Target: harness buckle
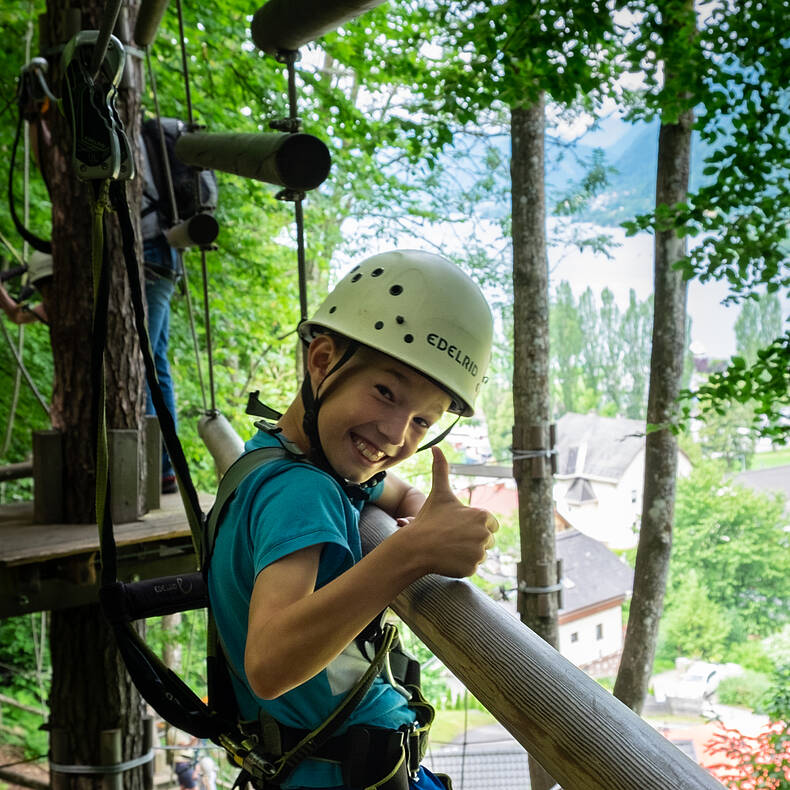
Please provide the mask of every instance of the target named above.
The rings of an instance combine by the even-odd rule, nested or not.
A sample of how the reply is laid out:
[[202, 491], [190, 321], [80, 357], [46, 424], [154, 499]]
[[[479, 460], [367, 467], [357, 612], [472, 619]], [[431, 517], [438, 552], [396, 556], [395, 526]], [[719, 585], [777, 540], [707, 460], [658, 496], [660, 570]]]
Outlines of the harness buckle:
[[416, 721], [408, 725], [403, 725], [406, 730], [404, 740], [407, 768], [411, 779], [416, 781], [418, 774], [421, 761], [420, 726]]

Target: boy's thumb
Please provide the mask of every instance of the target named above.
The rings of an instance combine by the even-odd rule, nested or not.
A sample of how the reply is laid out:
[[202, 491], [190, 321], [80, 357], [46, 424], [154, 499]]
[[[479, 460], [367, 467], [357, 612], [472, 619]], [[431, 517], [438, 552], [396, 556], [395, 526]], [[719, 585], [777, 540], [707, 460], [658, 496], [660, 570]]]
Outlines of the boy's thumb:
[[441, 449], [436, 446], [431, 447], [433, 455], [432, 476], [432, 483], [431, 492], [442, 493], [446, 492], [452, 493], [449, 477], [449, 464]]

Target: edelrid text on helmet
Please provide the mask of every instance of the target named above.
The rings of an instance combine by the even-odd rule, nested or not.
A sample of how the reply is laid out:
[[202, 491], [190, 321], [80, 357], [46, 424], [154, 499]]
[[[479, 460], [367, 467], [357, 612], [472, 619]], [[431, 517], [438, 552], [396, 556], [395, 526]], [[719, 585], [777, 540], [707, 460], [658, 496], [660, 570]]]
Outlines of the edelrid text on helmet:
[[375, 255], [355, 266], [337, 285], [312, 318], [299, 326], [300, 335], [307, 342], [323, 331], [330, 330], [391, 356], [430, 378], [453, 396], [451, 411], [467, 416], [473, 415], [473, 403], [484, 379], [490, 358], [493, 330], [491, 311], [479, 287], [456, 265], [438, 255], [422, 251], [404, 250]]
[[478, 366], [469, 355], [463, 354], [462, 350], [443, 337], [438, 336], [434, 333], [429, 333], [427, 337], [427, 342], [441, 351], [444, 351], [473, 376], [477, 376]]

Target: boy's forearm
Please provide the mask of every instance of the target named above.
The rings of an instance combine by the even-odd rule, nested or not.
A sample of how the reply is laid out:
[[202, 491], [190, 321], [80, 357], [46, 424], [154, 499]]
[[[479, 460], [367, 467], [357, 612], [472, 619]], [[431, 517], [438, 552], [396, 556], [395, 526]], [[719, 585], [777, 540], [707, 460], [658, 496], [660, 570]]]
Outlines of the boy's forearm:
[[274, 698], [315, 676], [343, 651], [374, 617], [382, 610], [407, 586], [426, 572], [421, 559], [408, 549], [409, 541], [396, 533], [351, 568], [325, 586], [277, 611], [264, 623], [256, 624], [251, 616], [245, 659], [245, 669], [253, 689], [263, 698]]
[[385, 481], [385, 488], [380, 499], [373, 503], [380, 507], [389, 515], [395, 518], [406, 518], [416, 516], [426, 500], [426, 495], [390, 472]]

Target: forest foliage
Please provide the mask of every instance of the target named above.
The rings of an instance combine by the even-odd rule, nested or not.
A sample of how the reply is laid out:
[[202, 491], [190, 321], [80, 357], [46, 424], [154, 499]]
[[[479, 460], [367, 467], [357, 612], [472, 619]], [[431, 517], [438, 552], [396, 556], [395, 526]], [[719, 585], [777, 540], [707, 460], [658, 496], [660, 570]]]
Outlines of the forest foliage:
[[[554, 1], [542, 4], [399, 0], [377, 9], [304, 51], [299, 66], [299, 111], [305, 130], [328, 142], [334, 163], [328, 182], [307, 198], [309, 301], [315, 306], [340, 268], [353, 259], [411, 238], [415, 246], [442, 249], [485, 284], [498, 319], [498, 336], [490, 384], [481, 401], [497, 459], [508, 460], [512, 424], [512, 311], [507, 108], [528, 100], [537, 84], [549, 92], [554, 122], [565, 122], [616, 103], [633, 121], [652, 121], [658, 109], [653, 89], [661, 79], [657, 41], [665, 20], [646, 2], [614, 3], [621, 15], [613, 17], [605, 4]], [[715, 4], [701, 26], [700, 62], [688, 63], [699, 98], [697, 132], [706, 145], [705, 179], [684, 204], [642, 213], [625, 224], [632, 233], [671, 227], [697, 240], [682, 267], [688, 278], [725, 280], [740, 307], [737, 354], [697, 390], [689, 389], [688, 416], [701, 404], [710, 426], [740, 403], [763, 435], [786, 438], [790, 339], [776, 295], [790, 291], [788, 256], [788, 47], [782, 45], [784, 2], [747, 0], [733, 14], [727, 4]], [[294, 230], [290, 205], [277, 200], [271, 186], [220, 173], [219, 248], [207, 255], [217, 405], [245, 437], [251, 430], [243, 411], [248, 391], [259, 389], [263, 401], [282, 408], [295, 388], [298, 308]], [[776, 505], [725, 490], [713, 503], [707, 496], [724, 488], [715, 472], [703, 471], [681, 488], [667, 622], [700, 614], [698, 649], [713, 658], [746, 632], [764, 635], [781, 621], [789, 569], [762, 556], [776, 541]], [[568, 410], [644, 418], [653, 305], [632, 293], [626, 307], [617, 305], [610, 290], [575, 292], [572, 283], [558, 283], [551, 292], [552, 394], [556, 416]], [[210, 131], [267, 131], [270, 120], [287, 115], [284, 69], [249, 43], [249, 6], [238, 0], [185, 7], [191, 89], [196, 119]], [[194, 350], [186, 296], [173, 300], [170, 343], [183, 441], [200, 488], [213, 488], [213, 465], [194, 428], [208, 398], [200, 255], [190, 251], [186, 263], [199, 350]], [[16, 117], [16, 80], [43, 1], [8, 0], [0, 13], [0, 31], [8, 45], [0, 51], [0, 176], [6, 183]], [[552, 200], [564, 244], [605, 249], [606, 235], [590, 234], [572, 221], [605, 189], [612, 170], [597, 151], [573, 165], [579, 178], [556, 189]], [[23, 382], [14, 398], [15, 365], [5, 339], [0, 338], [0, 432], [15, 419], [0, 464], [29, 458], [31, 430], [49, 427], [46, 414]], [[186, 116], [175, 13], [168, 13], [151, 52], [163, 114]], [[46, 398], [51, 392], [52, 366], [46, 327], [32, 324], [23, 331], [24, 362]], [[50, 212], [45, 188], [33, 167], [30, 186], [30, 228], [47, 236]], [[549, 129], [549, 174], [578, 153]], [[23, 249], [5, 206], [0, 212], [6, 264]], [[6, 486], [5, 498], [30, 497], [29, 482]], [[629, 73], [644, 75], [638, 87], [626, 89], [615, 79]], [[710, 452], [745, 453], [712, 445], [723, 430], [713, 429]], [[150, 82], [142, 99], [147, 114], [154, 110]], [[14, 177], [18, 205], [24, 190], [20, 167]], [[32, 656], [20, 649], [19, 661], [29, 667]], [[18, 337], [3, 318], [3, 332]]]

